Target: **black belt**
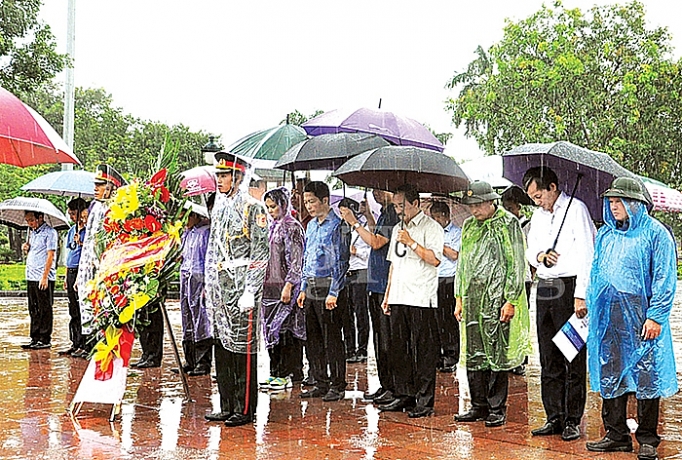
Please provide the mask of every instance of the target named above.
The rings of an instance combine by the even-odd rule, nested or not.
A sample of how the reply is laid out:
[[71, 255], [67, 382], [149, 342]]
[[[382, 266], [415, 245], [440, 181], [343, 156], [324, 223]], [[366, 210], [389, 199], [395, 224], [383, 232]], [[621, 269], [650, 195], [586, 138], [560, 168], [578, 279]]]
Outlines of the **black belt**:
[[550, 285], [557, 284], [560, 282], [564, 283], [567, 282], [572, 282], [576, 281], [577, 277], [578, 276], [570, 276], [568, 277], [562, 277], [545, 279], [543, 278], [539, 278], [539, 283], [541, 283], [544, 285]]
[[359, 273], [363, 271], [367, 271], [367, 269], [358, 269], [354, 270], [349, 270], [346, 274], [352, 276]]
[[77, 272], [78, 271], [78, 267], [74, 268], [67, 268], [67, 272], [75, 272], [73, 271]]

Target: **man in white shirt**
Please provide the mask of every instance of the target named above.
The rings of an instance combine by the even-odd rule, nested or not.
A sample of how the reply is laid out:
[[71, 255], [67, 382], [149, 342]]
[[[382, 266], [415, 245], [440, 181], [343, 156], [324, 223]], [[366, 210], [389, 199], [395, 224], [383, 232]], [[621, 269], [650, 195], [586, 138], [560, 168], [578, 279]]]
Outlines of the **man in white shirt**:
[[394, 372], [395, 390], [393, 402], [378, 406], [381, 411], [399, 411], [411, 409], [408, 415], [411, 419], [432, 415], [435, 395], [436, 368], [438, 357], [438, 339], [436, 322], [438, 279], [437, 268], [443, 258], [444, 234], [442, 226], [419, 210], [419, 193], [410, 184], [398, 188], [392, 198], [395, 209], [402, 222], [396, 225], [393, 231], [387, 258], [392, 264], [389, 272], [388, 283], [382, 307], [385, 313], [390, 315], [390, 327], [392, 335], [391, 365]]
[[[574, 313], [581, 319], [587, 314], [585, 295], [593, 254], [596, 230], [587, 208], [583, 202], [575, 198], [571, 202], [569, 196], [559, 190], [556, 173], [550, 169], [537, 167], [527, 170], [523, 180], [526, 191], [539, 208], [535, 210], [531, 219], [526, 256], [530, 264], [537, 269], [538, 282], [536, 303], [537, 309], [537, 330], [541, 367], [541, 392], [547, 420], [543, 426], [531, 431], [534, 436], [560, 434], [565, 442], [580, 438], [579, 424], [584, 412], [586, 396], [586, 352], [584, 348], [570, 363], [551, 339]], [[551, 248], [561, 229], [555, 248]]]

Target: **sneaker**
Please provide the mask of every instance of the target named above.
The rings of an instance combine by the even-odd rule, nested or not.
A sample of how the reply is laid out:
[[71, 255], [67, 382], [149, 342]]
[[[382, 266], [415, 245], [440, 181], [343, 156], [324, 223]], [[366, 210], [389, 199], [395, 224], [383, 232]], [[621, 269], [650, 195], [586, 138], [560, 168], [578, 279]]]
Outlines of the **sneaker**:
[[269, 387], [270, 390], [281, 391], [279, 390], [291, 389], [293, 386], [293, 384], [290, 376], [283, 378], [275, 378], [270, 382]]
[[266, 389], [270, 387], [270, 385], [276, 378], [272, 376], [269, 376], [265, 381], [261, 382], [258, 383], [259, 387]]

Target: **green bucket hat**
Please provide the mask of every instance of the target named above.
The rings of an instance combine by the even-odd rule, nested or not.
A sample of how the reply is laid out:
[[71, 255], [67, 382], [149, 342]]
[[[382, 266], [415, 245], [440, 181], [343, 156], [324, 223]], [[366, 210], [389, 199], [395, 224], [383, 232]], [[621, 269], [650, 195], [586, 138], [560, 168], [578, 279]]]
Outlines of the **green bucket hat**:
[[607, 198], [612, 197], [632, 199], [646, 203], [648, 203], [648, 200], [645, 195], [642, 184], [638, 180], [628, 177], [618, 177], [612, 182], [611, 187], [602, 194], [602, 197]]
[[461, 202], [466, 205], [476, 204], [488, 201], [492, 201], [501, 198], [497, 193], [495, 193], [490, 184], [483, 181], [475, 181], [469, 184], [468, 190], [465, 191]]

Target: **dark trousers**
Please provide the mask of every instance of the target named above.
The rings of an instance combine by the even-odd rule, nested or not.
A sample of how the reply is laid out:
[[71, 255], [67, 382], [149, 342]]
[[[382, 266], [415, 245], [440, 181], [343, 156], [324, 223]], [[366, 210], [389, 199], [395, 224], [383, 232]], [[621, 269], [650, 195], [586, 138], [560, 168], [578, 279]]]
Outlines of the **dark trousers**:
[[67, 268], [66, 277], [66, 285], [69, 304], [68, 308], [70, 317], [69, 328], [69, 333], [73, 349], [80, 349], [84, 348], [84, 341], [82, 335], [81, 317], [77, 286], [75, 285], [78, 271], [78, 268]]
[[390, 320], [390, 316], [386, 315], [381, 306], [384, 297], [383, 293], [368, 292], [369, 311], [372, 325], [374, 348], [378, 375], [381, 388], [385, 390], [389, 390], [393, 392], [395, 387], [393, 374], [390, 363], [391, 337]]
[[332, 310], [327, 310], [325, 302], [328, 295], [331, 278], [309, 278], [306, 290], [306, 297], [304, 306], [306, 315], [306, 331], [307, 335], [306, 350], [310, 366], [310, 373], [316, 382], [316, 386], [324, 391], [330, 388], [340, 391], [344, 391], [346, 387], [346, 366], [344, 344], [342, 330], [344, 310], [348, 306], [344, 298], [346, 294], [342, 291], [337, 299], [337, 306]]
[[369, 316], [367, 294], [367, 269], [359, 270], [349, 271], [346, 277], [346, 284], [348, 292], [348, 306], [343, 326], [343, 333], [347, 356], [356, 355], [366, 356], [369, 337]]
[[[602, 418], [606, 432], [607, 437], [615, 441], [626, 441], [630, 439], [630, 431], [626, 423], [628, 394], [627, 393], [619, 397], [611, 399], [603, 399], [602, 406]], [[638, 427], [635, 433], [635, 436], [639, 444], [648, 444], [657, 447], [660, 443], [660, 438], [657, 433], [657, 428], [659, 416], [659, 406], [660, 398], [654, 399], [637, 399], [637, 407]]]
[[436, 368], [438, 357], [438, 340], [436, 322], [436, 308], [424, 308], [401, 305], [390, 305], [391, 311], [390, 317], [392, 337], [391, 344], [391, 364], [395, 378], [395, 396], [400, 397], [414, 397], [417, 407], [433, 407], [435, 396]]
[[221, 412], [251, 416], [255, 416], [257, 404], [258, 387], [257, 380], [257, 353], [245, 354], [231, 352], [225, 349], [221, 340], [215, 339], [214, 354], [217, 384], [219, 392]]
[[508, 372], [494, 372], [490, 370], [477, 371], [467, 370], [467, 375], [473, 408], [483, 410], [492, 413], [505, 415], [506, 411], [506, 404], [508, 393]]
[[459, 358], [460, 344], [459, 325], [454, 315], [455, 304], [454, 287], [454, 277], [445, 277], [439, 278], [438, 293], [438, 307], [436, 313], [436, 319], [438, 327], [438, 335], [440, 346], [440, 354], [441, 358], [447, 357], [452, 358], [457, 362]]
[[50, 344], [53, 327], [53, 305], [54, 281], [48, 281], [47, 289], [43, 290], [39, 289], [39, 281], [27, 281], [27, 286], [28, 308], [30, 319], [30, 337], [32, 342], [41, 342], [45, 344]]
[[[163, 314], [161, 310], [161, 306], [159, 303], [145, 307], [146, 320], [150, 323], [140, 330], [139, 337], [140, 343], [142, 350], [142, 360], [151, 361], [155, 363], [161, 363], [163, 356], [163, 343], [164, 323]], [[155, 311], [150, 312], [151, 308]]]
[[270, 361], [270, 375], [274, 377], [283, 377], [292, 376], [292, 380], [299, 381], [303, 379], [302, 369], [303, 341], [293, 336], [289, 330], [280, 334], [279, 342], [268, 350]]
[[541, 368], [541, 391], [543, 403], [548, 421], [558, 420], [562, 422], [569, 421], [579, 424], [584, 412], [586, 397], [586, 348], [582, 349], [571, 363], [567, 361], [552, 339], [574, 312], [575, 277], [548, 280], [539, 279], [537, 290], [537, 331]]

